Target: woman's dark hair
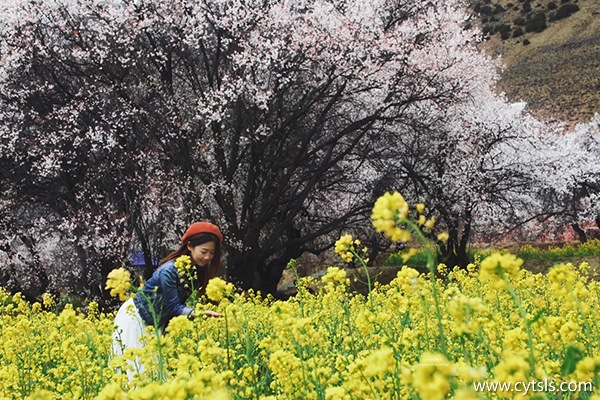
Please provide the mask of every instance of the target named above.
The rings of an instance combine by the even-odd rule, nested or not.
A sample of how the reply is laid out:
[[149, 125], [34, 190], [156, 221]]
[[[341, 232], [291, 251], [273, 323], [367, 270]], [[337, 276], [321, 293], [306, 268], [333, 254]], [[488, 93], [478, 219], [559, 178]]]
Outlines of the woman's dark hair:
[[192, 255], [187, 245], [189, 244], [193, 247], [212, 241], [215, 245], [215, 254], [208, 267], [205, 274], [203, 274], [203, 278], [201, 284], [201, 291], [203, 293], [209, 280], [216, 276], [220, 263], [222, 252], [221, 243], [219, 239], [215, 234], [209, 233], [201, 233], [192, 236], [176, 250], [170, 253], [164, 258], [160, 262], [161, 265], [169, 261], [174, 260], [183, 255]]

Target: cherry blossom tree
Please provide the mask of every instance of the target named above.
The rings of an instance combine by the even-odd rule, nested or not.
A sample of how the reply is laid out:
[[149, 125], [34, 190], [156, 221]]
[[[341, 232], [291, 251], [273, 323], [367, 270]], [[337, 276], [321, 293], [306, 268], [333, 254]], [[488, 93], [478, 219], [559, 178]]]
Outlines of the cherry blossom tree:
[[[572, 225], [582, 242], [594, 238], [600, 238], [600, 166], [597, 161], [600, 156], [600, 114], [596, 114], [588, 124], [579, 124], [575, 129], [576, 138], [581, 147], [581, 151], [576, 153], [585, 155], [584, 159], [569, 159], [571, 163], [576, 162], [577, 171], [579, 172], [574, 198], [571, 202], [574, 211]], [[588, 233], [585, 229], [586, 225], [591, 226]]]
[[[272, 293], [288, 261], [308, 251], [318, 253], [331, 246], [331, 238], [345, 228], [366, 223], [373, 200], [392, 184], [435, 209], [452, 234], [449, 248], [464, 246], [473, 219], [484, 202], [502, 208], [506, 185], [515, 194], [527, 179], [517, 169], [519, 161], [509, 154], [543, 129], [522, 115], [522, 110], [491, 94], [495, 65], [477, 49], [478, 32], [466, 26], [469, 17], [462, 1], [389, 0], [225, 1], [154, 0], [116, 1], [82, 0], [45, 1], [17, 0], [4, 4], [0, 21], [0, 103], [3, 123], [0, 129], [3, 192], [0, 212], [7, 218], [0, 231], [0, 249], [10, 263], [28, 247], [27, 257], [37, 264], [45, 259], [45, 272], [53, 269], [49, 250], [58, 235], [68, 255], [75, 253], [77, 277], [90, 294], [100, 296], [105, 275], [134, 246], [141, 246], [151, 272], [151, 258], [163, 255], [190, 222], [207, 218], [224, 228], [227, 275], [243, 288], [254, 287]], [[495, 178], [501, 168], [507, 178]]]
[[[13, 205], [27, 203], [33, 215], [23, 220], [22, 231], [31, 239], [43, 232], [64, 232], [88, 267], [94, 258], [110, 258], [98, 269], [100, 278], [134, 236], [148, 247], [144, 226], [157, 226], [161, 218], [172, 221], [148, 236], [175, 236], [191, 219], [210, 218], [223, 225], [227, 236], [228, 272], [244, 286], [256, 285], [257, 277], [265, 289], [272, 292], [288, 259], [299, 255], [315, 240], [364, 213], [371, 196], [368, 183], [353, 179], [354, 169], [340, 168], [345, 162], [365, 160], [387, 121], [410, 119], [414, 105], [430, 106], [451, 98], [460, 80], [449, 81], [442, 74], [446, 61], [427, 71], [417, 65], [442, 43], [444, 25], [456, 25], [465, 16], [450, 9], [437, 9], [425, 2], [388, 3], [344, 2], [220, 2], [111, 2], [16, 2], [3, 18], [2, 77], [4, 120], [2, 139], [3, 160], [9, 166]], [[346, 195], [351, 202], [336, 210], [320, 208], [323, 198]], [[44, 225], [32, 223], [38, 216], [47, 216]], [[464, 31], [465, 42], [473, 35]]]
[[[566, 209], [574, 203], [565, 199], [573, 194], [578, 169], [566, 164], [565, 160], [577, 160], [586, 165], [587, 152], [579, 146], [570, 146], [567, 156], [564, 139], [574, 140], [574, 136], [564, 135], [564, 126], [554, 123], [545, 123], [533, 117], [525, 111], [526, 103], [511, 103], [493, 89], [497, 78], [493, 62], [473, 66], [462, 74], [470, 81], [470, 97], [464, 98], [444, 110], [421, 130], [411, 126], [406, 130], [403, 140], [390, 150], [390, 158], [395, 160], [389, 185], [403, 188], [408, 197], [425, 203], [438, 218], [438, 227], [448, 231], [449, 240], [441, 244], [441, 260], [451, 266], [458, 265], [465, 266], [469, 261], [468, 246], [473, 239], [492, 241], [513, 236], [517, 227], [534, 226], [537, 232], [530, 231], [530, 237], [539, 237], [547, 232], [551, 221], [565, 216]], [[478, 62], [474, 56], [470, 62]]]
[[544, 188], [542, 197], [544, 209], [551, 211], [548, 220], [544, 221], [549, 234], [560, 236], [570, 226], [581, 242], [597, 237], [600, 224], [600, 217], [598, 205], [598, 197], [600, 193], [600, 166], [597, 162], [600, 150], [600, 116], [596, 115], [587, 123], [580, 123], [571, 131], [566, 131], [562, 134], [543, 137], [546, 153], [546, 158], [556, 160], [549, 168], [540, 168], [536, 169], [539, 184]]
[[[0, 237], [9, 260], [25, 260], [12, 266], [44, 263], [46, 274], [55, 275], [54, 270], [72, 271], [76, 286], [67, 286], [68, 290], [93, 297], [102, 296], [104, 279], [109, 270], [122, 261], [133, 237], [139, 241], [149, 260], [152, 253], [152, 233], [165, 234], [157, 226], [173, 214], [168, 208], [181, 209], [176, 189], [180, 183], [170, 178], [179, 171], [164, 162], [169, 160], [160, 148], [168, 143], [147, 139], [154, 132], [168, 132], [170, 121], [162, 119], [162, 113], [169, 113], [169, 102], [146, 90], [145, 70], [131, 70], [128, 41], [119, 42], [112, 39], [122, 37], [123, 21], [119, 22], [118, 6], [103, 4], [21, 2], [5, 5], [2, 23], [2, 96], [3, 116], [1, 148], [3, 171], [3, 211], [7, 218]], [[45, 243], [53, 243], [56, 237], [61, 238], [62, 258], [45, 248]], [[67, 265], [56, 265], [63, 260]]]

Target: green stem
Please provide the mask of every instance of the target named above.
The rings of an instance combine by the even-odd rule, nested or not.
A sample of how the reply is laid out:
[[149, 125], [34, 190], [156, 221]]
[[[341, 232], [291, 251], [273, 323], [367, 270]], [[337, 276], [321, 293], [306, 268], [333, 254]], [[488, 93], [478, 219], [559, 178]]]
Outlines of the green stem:
[[583, 323], [584, 328], [586, 328], [587, 332], [585, 332], [589, 335], [596, 331], [592, 329], [590, 325], [588, 316], [583, 313], [583, 308], [581, 302], [578, 297], [577, 297], [568, 283], [567, 284], [567, 289], [569, 293], [573, 298], [578, 309], [578, 312]]
[[153, 305], [149, 297], [142, 292], [138, 292], [143, 296], [149, 307], [150, 312], [152, 317], [154, 330], [157, 343], [158, 359], [157, 371], [158, 375], [157, 379], [161, 382], [166, 381], [166, 375], [164, 371], [164, 359], [160, 337], [159, 321], [157, 316]]
[[406, 224], [410, 229], [418, 238], [421, 242], [424, 245], [427, 257], [427, 266], [429, 271], [432, 284], [432, 289], [434, 301], [438, 332], [441, 349], [444, 355], [448, 356], [446, 343], [446, 339], [442, 323], [442, 316], [438, 290], [436, 281], [435, 270], [435, 262], [436, 260], [432, 252], [430, 245], [430, 241], [424, 236], [419, 227], [412, 220], [404, 219], [399, 222]]
[[297, 294], [297, 298], [299, 303], [301, 313], [301, 317], [304, 318], [305, 314], [304, 311], [303, 296], [304, 298], [305, 287], [301, 286], [300, 283], [300, 278], [297, 269], [296, 264], [296, 260], [291, 258], [287, 265], [293, 271], [295, 278]]
[[525, 310], [522, 306], [520, 299], [514, 288], [500, 267], [498, 267], [498, 273], [505, 283], [507, 285], [509, 293], [513, 299], [519, 311], [521, 317], [525, 325], [527, 335], [528, 335], [529, 358], [530, 368], [532, 373], [535, 373], [535, 357], [533, 340], [533, 336], [531, 330], [530, 322], [527, 317]]
[[351, 338], [350, 343], [351, 348], [353, 353], [356, 358], [357, 355], [357, 351], [355, 346], [355, 342], [353, 333], [352, 322], [350, 316], [350, 312], [349, 305], [347, 301], [347, 299], [345, 299], [343, 304], [343, 308], [346, 316], [348, 327], [350, 338]]
[[229, 370], [231, 369], [230, 354], [230, 341], [228, 325], [227, 308], [227, 306], [225, 306], [224, 313], [225, 322], [226, 336], [227, 357], [227, 365]]
[[356, 251], [352, 248], [349, 248], [350, 252], [358, 259], [363, 267], [364, 270], [366, 275], [368, 288], [368, 296], [371, 312], [374, 308], [372, 296], [372, 284], [369, 272], [366, 264], [364, 261], [363, 257], [359, 256]]

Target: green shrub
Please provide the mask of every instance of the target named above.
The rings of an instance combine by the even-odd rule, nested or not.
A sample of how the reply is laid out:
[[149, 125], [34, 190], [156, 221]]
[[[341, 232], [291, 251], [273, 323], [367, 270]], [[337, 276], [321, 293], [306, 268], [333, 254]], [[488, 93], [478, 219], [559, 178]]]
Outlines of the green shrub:
[[566, 243], [563, 247], [552, 247], [546, 250], [546, 258], [553, 259], [551, 260], [558, 259], [568, 257], [572, 257], [576, 255], [576, 249], [574, 245], [570, 243]]
[[573, 257], [600, 257], [600, 240], [596, 239], [580, 244], [567, 243], [561, 247], [553, 246], [545, 250], [529, 245], [522, 246], [516, 253], [517, 256], [525, 260], [561, 260]]
[[583, 256], [600, 256], [600, 240], [596, 239], [593, 239], [579, 245], [578, 248], [578, 255]]
[[519, 27], [516, 27], [513, 31], [512, 35], [514, 39], [515, 38], [522, 36], [524, 33], [523, 29]]
[[482, 28], [482, 32], [484, 36], [491, 35], [493, 35], [495, 32], [495, 25], [493, 24], [484, 24]]
[[496, 4], [494, 9], [494, 13], [497, 14], [502, 13], [506, 11], [506, 9], [499, 4]]
[[516, 253], [516, 254], [519, 258], [526, 259], [541, 259], [542, 257], [542, 250], [538, 248], [531, 245], [523, 245]]
[[408, 253], [408, 249], [391, 254], [384, 263], [384, 266], [396, 267], [400, 267], [406, 265], [417, 269], [422, 268], [427, 268], [427, 253], [424, 251], [419, 251], [405, 262], [403, 258]]
[[501, 24], [496, 27], [496, 31], [500, 33], [502, 39], [505, 40], [511, 37], [511, 26], [507, 24]]
[[535, 14], [531, 20], [526, 23], [525, 30], [527, 32], [538, 32], [538, 33], [543, 31], [547, 28], [546, 17], [544, 13], [540, 12]]
[[551, 20], [552, 21], [563, 19], [568, 17], [574, 13], [580, 10], [580, 9], [576, 4], [572, 4], [568, 3], [563, 5], [559, 8], [558, 9]]
[[[600, 257], [600, 240], [594, 239], [581, 244], [575, 243], [566, 243], [561, 246], [551, 246], [545, 249], [528, 244], [521, 246], [515, 253], [516, 256], [524, 260], [536, 260], [565, 261], [570, 258], [577, 257]], [[384, 262], [383, 265], [389, 267], [400, 267], [404, 265], [410, 266], [414, 268], [426, 268], [427, 264], [427, 256], [426, 252], [418, 250], [416, 254], [409, 258], [407, 262], [403, 262], [403, 256], [408, 253], [408, 249], [391, 254]], [[474, 262], [475, 258], [483, 259], [499, 249], [492, 249], [488, 250], [473, 250], [468, 252], [469, 262]]]
[[526, 20], [522, 17], [518, 17], [513, 21], [515, 25], [519, 26], [523, 26], [523, 27], [527, 24]]
[[493, 10], [490, 6], [483, 6], [479, 8], [479, 13], [482, 15], [493, 15], [494, 11]]
[[87, 308], [89, 304], [89, 300], [80, 296], [73, 295], [69, 294], [60, 294], [56, 303], [54, 306], [56, 313], [60, 313], [65, 307], [68, 304], [72, 305], [75, 310], [83, 310]]

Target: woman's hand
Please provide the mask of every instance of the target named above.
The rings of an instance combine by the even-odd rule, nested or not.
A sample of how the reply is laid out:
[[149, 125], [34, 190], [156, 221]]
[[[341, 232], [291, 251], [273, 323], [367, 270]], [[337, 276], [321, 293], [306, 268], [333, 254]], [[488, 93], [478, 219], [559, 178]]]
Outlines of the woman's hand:
[[[219, 313], [211, 310], [205, 310], [204, 313], [205, 316], [210, 317], [219, 317], [223, 316]], [[192, 320], [195, 318], [195, 311], [192, 311], [188, 316], [189, 319]]]
[[210, 310], [205, 310], [204, 313], [205, 316], [210, 317], [221, 317], [221, 314], [217, 312]]

